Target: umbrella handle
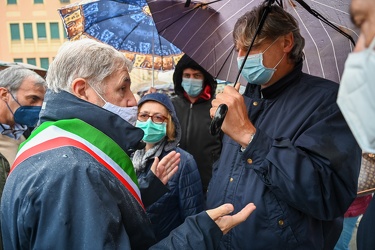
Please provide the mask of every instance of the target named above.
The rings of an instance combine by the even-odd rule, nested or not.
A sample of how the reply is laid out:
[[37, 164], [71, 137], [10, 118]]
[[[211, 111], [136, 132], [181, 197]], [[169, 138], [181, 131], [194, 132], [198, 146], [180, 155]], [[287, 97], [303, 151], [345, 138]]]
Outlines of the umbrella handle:
[[219, 133], [221, 129], [222, 124], [224, 120], [228, 110], [228, 106], [225, 104], [220, 104], [217, 109], [214, 116], [211, 121], [210, 126], [210, 133], [211, 135], [215, 135]]

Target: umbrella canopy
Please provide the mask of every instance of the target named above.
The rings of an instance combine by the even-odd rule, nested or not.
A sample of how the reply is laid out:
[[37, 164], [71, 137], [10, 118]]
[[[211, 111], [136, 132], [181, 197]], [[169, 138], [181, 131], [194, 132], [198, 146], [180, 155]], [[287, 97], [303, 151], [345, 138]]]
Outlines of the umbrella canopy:
[[[232, 32], [237, 19], [252, 8], [264, 2], [260, 0], [213, 0], [202, 2], [179, 0], [147, 0], [151, 12], [157, 28], [161, 35], [177, 46], [218, 79], [234, 82], [238, 74], [237, 55], [234, 50]], [[313, 75], [320, 76], [338, 82], [343, 71], [345, 60], [354, 47], [350, 39], [328, 25], [311, 14], [321, 15], [342, 32], [346, 33], [356, 41], [359, 33], [350, 21], [349, 8], [350, 0], [335, 1], [293, 0], [279, 0], [275, 1], [298, 20], [302, 36], [305, 38], [305, 58], [303, 71]], [[311, 7], [310, 12], [304, 7]], [[240, 78], [241, 83], [245, 83], [244, 79]]]
[[14, 66], [17, 65], [22, 66], [28, 69], [32, 70], [41, 76], [41, 77], [45, 78], [47, 71], [46, 69], [42, 68], [40, 68], [36, 66], [30, 64], [18, 62], [12, 62], [0, 61], [0, 70], [2, 70], [8, 67]]
[[75, 40], [87, 37], [109, 44], [118, 50], [124, 53], [126, 57], [134, 63], [134, 67], [139, 68], [162, 70], [171, 70], [183, 54], [178, 48], [158, 34], [153, 20], [150, 13], [146, 0], [86, 0], [69, 5], [60, 9], [59, 12], [64, 24], [68, 38], [71, 40]]

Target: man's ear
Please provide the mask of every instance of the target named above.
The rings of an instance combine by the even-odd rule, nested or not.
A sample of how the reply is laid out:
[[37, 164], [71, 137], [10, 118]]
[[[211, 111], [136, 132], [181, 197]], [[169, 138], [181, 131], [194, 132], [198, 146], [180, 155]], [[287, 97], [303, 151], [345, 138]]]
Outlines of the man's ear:
[[72, 94], [73, 94], [79, 98], [84, 99], [82, 100], [88, 101], [88, 94], [87, 89], [88, 91], [88, 85], [86, 80], [82, 78], [75, 78], [71, 86], [72, 90]]
[[292, 48], [293, 50], [294, 44], [294, 37], [292, 32], [289, 32], [289, 33], [283, 36], [283, 40], [284, 44], [283, 48], [283, 52], [287, 53], [291, 52]]
[[0, 99], [6, 101], [8, 100], [8, 96], [7, 93], [8, 95], [8, 90], [6, 88], [2, 87], [0, 87]]

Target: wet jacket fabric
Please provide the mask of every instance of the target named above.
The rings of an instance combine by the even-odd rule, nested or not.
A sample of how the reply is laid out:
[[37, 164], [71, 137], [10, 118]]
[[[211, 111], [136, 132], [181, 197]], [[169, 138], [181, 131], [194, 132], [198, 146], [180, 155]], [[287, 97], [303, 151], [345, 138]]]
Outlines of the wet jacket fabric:
[[243, 208], [248, 202], [253, 202], [257, 208], [246, 221], [235, 228], [223, 237], [221, 248], [227, 249], [332, 249], [341, 234], [343, 215], [356, 196], [357, 183], [361, 158], [361, 152], [336, 103], [338, 84], [316, 77], [302, 73], [302, 62], [293, 71], [271, 86], [260, 91], [260, 87], [249, 84], [244, 94], [245, 101], [250, 119], [256, 128], [256, 133], [252, 141], [242, 153], [241, 146], [227, 136], [224, 137], [222, 154], [213, 171], [213, 176], [208, 189], [207, 204], [209, 209], [227, 201], [233, 204], [236, 212]]
[[[212, 175], [212, 164], [219, 158], [222, 144], [221, 142], [222, 134], [220, 134], [213, 136], [209, 133], [209, 128], [211, 121], [211, 119], [209, 111], [211, 107], [211, 102], [215, 95], [217, 84], [210, 74], [199, 65], [187, 56], [185, 54], [179, 61], [175, 69], [173, 77], [174, 84], [174, 88], [176, 95], [171, 99], [174, 106], [181, 125], [182, 133], [179, 147], [192, 154], [198, 166], [202, 181], [203, 191], [207, 190], [208, 184]], [[203, 90], [207, 84], [211, 87], [210, 98], [209, 99], [199, 98], [195, 103], [191, 103], [185, 96], [185, 92], [181, 85], [183, 69], [190, 68], [201, 71], [207, 80], [204, 83]]]
[[[168, 185], [169, 191], [151, 205], [146, 208], [147, 213], [151, 221], [157, 240], [160, 240], [164, 238], [174, 229], [184, 222], [184, 221], [188, 216], [197, 214], [203, 210], [203, 195], [200, 176], [195, 162], [192, 156], [185, 151], [177, 147], [173, 150], [181, 154], [177, 173], [168, 181]], [[140, 186], [142, 186], [146, 176], [149, 172], [154, 159], [150, 159], [144, 172], [137, 173]], [[161, 159], [171, 151], [163, 151], [159, 159]]]
[[[206, 243], [206, 247], [216, 246], [222, 234], [218, 227], [204, 212], [192, 218], [172, 235], [153, 247], [150, 246], [156, 243], [152, 229], [142, 204], [135, 199], [133, 195], [107, 167], [95, 157], [79, 147], [73, 146], [64, 146], [51, 149], [48, 148], [23, 160], [13, 169], [8, 178], [4, 190], [1, 205], [1, 224], [4, 249], [164, 249], [167, 244], [174, 245], [198, 247], [195, 240], [200, 240]], [[66, 92], [54, 93], [47, 91], [45, 98], [45, 106], [41, 113], [41, 127], [48, 122], [55, 122], [77, 118], [82, 122], [101, 131], [112, 140], [111, 145], [115, 144], [128, 155], [138, 147], [143, 134], [141, 130], [132, 126], [116, 115], [95, 105], [84, 101]], [[190, 242], [183, 242], [184, 238], [190, 238]], [[80, 130], [76, 127], [72, 127], [73, 131]], [[185, 235], [190, 231], [192, 235]], [[116, 149], [112, 147], [109, 151]]]

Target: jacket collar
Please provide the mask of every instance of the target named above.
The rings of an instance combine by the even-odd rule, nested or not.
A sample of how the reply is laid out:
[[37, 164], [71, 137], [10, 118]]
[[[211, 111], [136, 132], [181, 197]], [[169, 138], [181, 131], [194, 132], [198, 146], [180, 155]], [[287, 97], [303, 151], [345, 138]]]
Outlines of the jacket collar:
[[301, 60], [299, 63], [297, 63], [293, 70], [289, 73], [276, 82], [270, 86], [263, 89], [261, 89], [259, 85], [249, 84], [247, 86], [245, 92], [245, 96], [257, 97], [259, 98], [261, 97], [265, 99], [272, 99], [276, 97], [283, 91], [290, 86], [296, 84], [302, 75], [302, 67], [303, 65]]
[[113, 140], [129, 155], [136, 150], [144, 147], [144, 143], [141, 141], [143, 137], [143, 131], [140, 129], [133, 126], [115, 114], [98, 106], [83, 100], [65, 91], [57, 93], [48, 90], [46, 93], [45, 98], [40, 115], [40, 122], [51, 121], [55, 121], [65, 119], [70, 119], [77, 118], [87, 123], [101, 131], [111, 138]]

